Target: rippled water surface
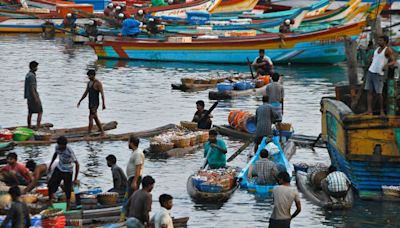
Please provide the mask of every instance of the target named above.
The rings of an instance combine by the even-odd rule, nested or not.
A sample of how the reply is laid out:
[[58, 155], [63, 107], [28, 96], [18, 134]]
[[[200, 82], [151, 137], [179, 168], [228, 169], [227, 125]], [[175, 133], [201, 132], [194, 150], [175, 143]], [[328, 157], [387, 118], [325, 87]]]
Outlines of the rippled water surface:
[[[23, 98], [24, 77], [28, 70], [28, 63], [34, 59], [40, 63], [37, 75], [38, 90], [42, 100], [44, 111], [43, 121], [53, 123], [56, 128], [86, 126], [88, 112], [85, 100], [79, 109], [75, 107], [85, 88], [87, 79], [85, 74], [88, 67], [97, 67], [97, 78], [104, 83], [107, 109], [99, 112], [100, 118], [103, 122], [118, 120], [118, 128], [111, 133], [133, 132], [158, 127], [162, 125], [191, 119], [195, 110], [195, 100], [204, 99], [208, 108], [213, 102], [208, 100], [208, 91], [189, 93], [171, 90], [170, 84], [177, 82], [183, 77], [209, 77], [215, 75], [231, 75], [237, 73], [247, 73], [248, 66], [175, 63], [99, 61], [89, 46], [72, 46], [70, 42], [62, 38], [46, 41], [35, 35], [17, 35], [15, 36], [0, 36], [0, 125], [5, 126], [24, 125], [27, 111], [26, 102]], [[159, 209], [158, 196], [162, 193], [173, 194], [174, 200], [173, 216], [190, 216], [189, 225], [193, 227], [266, 227], [272, 210], [272, 200], [259, 198], [238, 189], [229, 201], [222, 205], [202, 205], [193, 203], [186, 191], [186, 181], [189, 175], [203, 164], [202, 152], [198, 152], [181, 158], [171, 158], [167, 160], [145, 160], [145, 174], [155, 177], [156, 183], [153, 195], [153, 211]], [[334, 84], [345, 81], [346, 70], [344, 66], [280, 66], [276, 69], [284, 74], [285, 100], [285, 112], [284, 121], [293, 123], [296, 133], [318, 136], [321, 130], [319, 104], [321, 97], [334, 95]], [[398, 212], [398, 204], [358, 201], [353, 209], [348, 211], [325, 211], [302, 198], [302, 213], [292, 221], [293, 227], [398, 227], [400, 223]], [[80, 178], [85, 187], [99, 186], [106, 190], [112, 186], [111, 172], [106, 165], [105, 157], [109, 154], [115, 154], [121, 167], [125, 168], [130, 151], [126, 142], [80, 142], [71, 144], [81, 164]], [[214, 113], [214, 124], [225, 124], [230, 109], [245, 109], [253, 112], [261, 102], [261, 98], [247, 97], [230, 101], [221, 101]], [[31, 157], [43, 162], [51, 158], [55, 145], [41, 146], [17, 147], [14, 151], [18, 153], [22, 160]], [[298, 149], [291, 162], [320, 162], [329, 163], [329, 157], [326, 150], [318, 149], [314, 152], [308, 149]], [[239, 148], [243, 142], [226, 139], [229, 149], [228, 154]], [[244, 168], [246, 160], [246, 150], [231, 163]], [[142, 139], [140, 147], [145, 149], [149, 142]]]

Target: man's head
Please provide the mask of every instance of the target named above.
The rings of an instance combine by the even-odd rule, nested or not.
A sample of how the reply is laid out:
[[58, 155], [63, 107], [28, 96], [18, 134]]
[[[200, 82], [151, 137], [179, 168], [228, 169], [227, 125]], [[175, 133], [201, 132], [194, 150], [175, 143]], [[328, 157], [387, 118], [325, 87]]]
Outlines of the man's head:
[[289, 26], [291, 24], [291, 20], [290, 19], [286, 19], [284, 22], [285, 25]]
[[212, 130], [209, 131], [209, 142], [212, 143], [216, 143], [217, 139], [218, 133], [217, 131], [212, 129]]
[[94, 69], [90, 69], [87, 71], [87, 75], [89, 79], [89, 80], [93, 81], [94, 80], [96, 75], [96, 71]]
[[259, 55], [260, 57], [264, 57], [265, 53], [265, 50], [264, 49], [260, 49], [259, 51]]
[[21, 192], [18, 186], [14, 186], [10, 188], [8, 192], [11, 196], [14, 202], [18, 197], [22, 196], [21, 195]]
[[66, 16], [68, 18], [72, 18], [72, 14], [71, 13], [67, 13]]
[[35, 72], [36, 72], [38, 67], [39, 63], [35, 61], [31, 61], [29, 64], [30, 71]]
[[119, 13], [118, 16], [119, 19], [124, 19], [124, 17], [125, 17], [123, 13]]
[[109, 3], [107, 7], [107, 8], [112, 9], [114, 8], [113, 3]]
[[57, 141], [58, 149], [62, 151], [65, 150], [68, 142], [67, 138], [65, 136], [61, 136], [57, 138]]
[[379, 35], [378, 41], [378, 45], [382, 47], [384, 47], [388, 45], [389, 41], [389, 37], [385, 35], [381, 35], [380, 37]]
[[262, 98], [263, 103], [268, 103], [269, 101], [269, 96], [268, 95], [264, 95]]
[[337, 171], [337, 168], [335, 166], [331, 165], [330, 167], [329, 165], [328, 172], [329, 173], [331, 173]]
[[17, 163], [17, 161], [18, 157], [16, 153], [12, 152], [8, 154], [7, 154], [6, 158], [7, 162], [8, 165], [13, 166]]
[[133, 135], [130, 135], [128, 143], [129, 148], [133, 150], [136, 150], [138, 148], [140, 140], [139, 139], [139, 138], [132, 134]]
[[144, 13], [145, 12], [141, 9], [139, 10], [138, 11], [138, 15], [142, 16]]
[[280, 74], [275, 72], [275, 73], [272, 74], [272, 79], [274, 82], [278, 82], [280, 78]]
[[277, 176], [278, 182], [278, 183], [282, 185], [282, 184], [286, 184], [290, 183], [290, 178], [289, 174], [285, 171], [280, 172]]
[[118, 5], [118, 7], [117, 5], [115, 9], [118, 11], [119, 11], [123, 8], [122, 7]]
[[106, 158], [107, 162], [107, 166], [110, 167], [112, 167], [115, 163], [116, 165], [117, 160], [115, 156], [113, 155], [108, 155]]
[[260, 153], [260, 157], [263, 158], [268, 158], [269, 154], [267, 150], [266, 149], [262, 149]]
[[197, 110], [199, 111], [203, 111], [205, 106], [205, 104], [203, 100], [199, 100], [196, 102]]
[[37, 164], [36, 163], [34, 160], [31, 159], [27, 161], [26, 164], [26, 168], [27, 168], [32, 172], [34, 172], [35, 169]]
[[167, 194], [163, 194], [159, 196], [159, 200], [161, 207], [163, 207], [167, 209], [168, 210], [172, 209], [173, 205], [173, 197], [171, 195]]
[[142, 182], [142, 188], [147, 191], [150, 192], [151, 192], [154, 186], [155, 182], [154, 178], [153, 178], [150, 176], [146, 176], [142, 179], [141, 184]]

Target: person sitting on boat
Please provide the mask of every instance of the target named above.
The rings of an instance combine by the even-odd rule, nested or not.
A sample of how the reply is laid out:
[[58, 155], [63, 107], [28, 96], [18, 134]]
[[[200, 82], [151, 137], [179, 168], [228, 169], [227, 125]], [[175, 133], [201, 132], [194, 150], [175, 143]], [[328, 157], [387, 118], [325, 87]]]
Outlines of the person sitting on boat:
[[70, 30], [72, 31], [76, 29], [76, 19], [77, 19], [75, 14], [69, 13], [67, 13], [66, 16], [63, 21], [61, 25], [61, 27], [72, 29]]
[[[10, 188], [8, 192], [12, 199], [12, 201], [11, 206], [9, 210], [7, 210], [7, 215], [4, 220], [1, 224], [0, 226], [1, 228], [10, 227], [15, 227], [19, 228], [26, 227], [31, 227], [31, 220], [30, 218], [28, 206], [23, 202], [21, 200], [20, 195], [21, 197], [21, 192], [18, 186], [14, 186]], [[9, 226], [10, 221], [11, 225]]]
[[86, 24], [85, 25], [85, 31], [87, 36], [92, 37], [97, 37], [98, 32], [97, 25], [97, 21], [93, 20], [91, 20]]
[[196, 103], [197, 111], [196, 111], [192, 120], [192, 122], [196, 122], [199, 129], [210, 129], [212, 125], [212, 120], [211, 122], [212, 115], [208, 114], [208, 110], [205, 109], [205, 104], [203, 100], [198, 100]]
[[257, 72], [257, 76], [264, 75], [271, 75], [273, 71], [273, 63], [271, 59], [267, 56], [265, 55], [265, 51], [264, 49], [260, 49], [259, 52], [259, 56], [256, 58], [255, 59], [251, 65], [255, 70]]
[[170, 210], [172, 209], [173, 205], [173, 198], [171, 195], [167, 194], [162, 194], [159, 196], [159, 200], [161, 208], [160, 211], [153, 215], [151, 221], [154, 225], [154, 228], [173, 228], [173, 221], [170, 215]]
[[283, 85], [279, 84], [280, 74], [276, 72], [272, 74], [272, 82], [267, 85], [266, 87], [265, 94], [268, 98], [268, 103], [272, 105], [274, 111], [278, 114], [278, 118], [275, 120], [278, 122], [282, 121], [283, 110], [284, 94], [284, 90]]
[[149, 18], [146, 25], [146, 28], [148, 35], [154, 35], [158, 33], [159, 33], [159, 27], [158, 29], [159, 20], [156, 18]]
[[209, 133], [209, 142], [205, 143], [204, 146], [204, 157], [207, 158], [208, 166], [209, 164], [210, 169], [215, 169], [224, 168], [226, 165], [226, 158], [227, 148], [225, 142], [221, 139], [217, 138], [218, 134], [219, 133], [215, 130], [210, 130]]
[[347, 193], [349, 190], [351, 186], [351, 182], [343, 172], [337, 171], [336, 167], [331, 165], [328, 169], [328, 176], [324, 179], [321, 180], [321, 186], [323, 190], [324, 191], [329, 195], [335, 198], [342, 198], [346, 197]]
[[271, 130], [272, 123], [275, 123], [278, 119], [279, 121], [279, 115], [274, 111], [274, 107], [272, 105], [268, 103], [269, 99], [267, 96], [263, 96], [262, 101], [263, 99], [263, 105], [257, 108], [256, 112], [256, 116], [255, 120], [256, 124], [256, 133], [255, 142], [254, 153], [256, 153], [258, 149], [259, 144], [261, 144], [263, 137], [267, 137], [271, 138], [272, 132], [272, 128]]
[[140, 32], [140, 28], [141, 22], [140, 22], [136, 20], [135, 19], [133, 15], [132, 16], [128, 18], [123, 21], [122, 26], [121, 32], [122, 36], [130, 37], [134, 37], [133, 38], [138, 36]]
[[256, 183], [260, 185], [271, 185], [276, 184], [276, 176], [278, 173], [278, 169], [275, 163], [272, 161], [268, 159], [269, 154], [267, 150], [263, 149], [260, 153], [260, 159], [256, 161], [254, 167], [251, 165], [249, 169], [249, 178], [256, 177]]
[[23, 195], [24, 194], [31, 191], [31, 190], [37, 186], [39, 180], [45, 175], [46, 175], [47, 181], [49, 180], [55, 168], [58, 164], [58, 160], [55, 161], [50, 169], [48, 169], [48, 168], [50, 164], [50, 160], [49, 162], [37, 165], [35, 161], [31, 159], [26, 162], [26, 166], [33, 174], [33, 178], [32, 180], [26, 188], [22, 190]]
[[116, 5], [114, 12], [114, 16], [118, 18], [115, 19], [118, 19], [120, 14], [122, 13], [122, 15], [124, 11], [122, 6], [118, 5], [117, 7]]
[[105, 8], [103, 13], [105, 17], [106, 16], [108, 17], [112, 17], [116, 16], [114, 14], [114, 7], [113, 3], [109, 3], [106, 8]]
[[113, 181], [113, 188], [107, 191], [110, 192], [116, 192], [123, 196], [125, 194], [127, 187], [127, 178], [123, 170], [116, 164], [117, 160], [115, 156], [113, 155], [108, 155], [106, 158], [107, 162], [107, 166], [111, 168]]
[[286, 19], [280, 26], [279, 28], [279, 32], [282, 33], [288, 33], [292, 32], [290, 30], [291, 21], [290, 19]]
[[139, 9], [137, 12], [136, 19], [141, 22], [144, 23], [145, 21], [145, 13], [143, 9]]
[[32, 177], [29, 171], [24, 164], [18, 162], [18, 157], [16, 153], [10, 152], [12, 153], [7, 154], [6, 159], [8, 164], [1, 168], [0, 172], [3, 175], [4, 181], [7, 185], [25, 185], [29, 184], [32, 180]]

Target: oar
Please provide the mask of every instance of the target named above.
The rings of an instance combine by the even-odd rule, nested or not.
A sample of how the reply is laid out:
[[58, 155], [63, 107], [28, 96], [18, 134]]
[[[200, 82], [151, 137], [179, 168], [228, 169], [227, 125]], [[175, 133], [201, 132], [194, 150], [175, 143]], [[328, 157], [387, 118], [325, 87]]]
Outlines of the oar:
[[247, 58], [247, 62], [249, 66], [252, 78], [255, 79], [252, 67], [251, 63], [248, 57], [245, 58]]
[[242, 152], [251, 144], [253, 140], [248, 140], [250, 141], [247, 141], [235, 152], [227, 159], [227, 162], [229, 162], [233, 160]]
[[208, 151], [207, 150], [207, 155], [203, 164], [201, 168], [201, 169], [205, 169], [208, 163], [208, 159], [211, 153], [211, 145]]

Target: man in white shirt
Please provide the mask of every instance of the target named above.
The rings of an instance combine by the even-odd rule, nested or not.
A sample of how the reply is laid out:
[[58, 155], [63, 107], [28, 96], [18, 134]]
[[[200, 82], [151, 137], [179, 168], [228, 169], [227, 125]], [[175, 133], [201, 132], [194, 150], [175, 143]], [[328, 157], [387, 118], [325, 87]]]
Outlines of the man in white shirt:
[[161, 207], [160, 211], [159, 211], [152, 217], [151, 221], [154, 225], [154, 228], [173, 228], [173, 223], [169, 210], [172, 209], [173, 203], [173, 197], [170, 195], [166, 194], [162, 194], [161, 196], [160, 194], [159, 200]]
[[128, 199], [137, 189], [138, 191], [139, 187], [144, 168], [144, 163], [145, 157], [143, 151], [138, 147], [139, 145], [139, 138], [133, 135], [132, 134], [129, 138], [129, 147], [132, 151], [127, 165], [126, 172], [128, 180]]
[[260, 49], [259, 52], [259, 56], [256, 58], [255, 59], [251, 65], [255, 70], [257, 72], [257, 76], [264, 75], [271, 75], [273, 71], [273, 65], [272, 61], [269, 57], [265, 55], [265, 51], [264, 49]]

